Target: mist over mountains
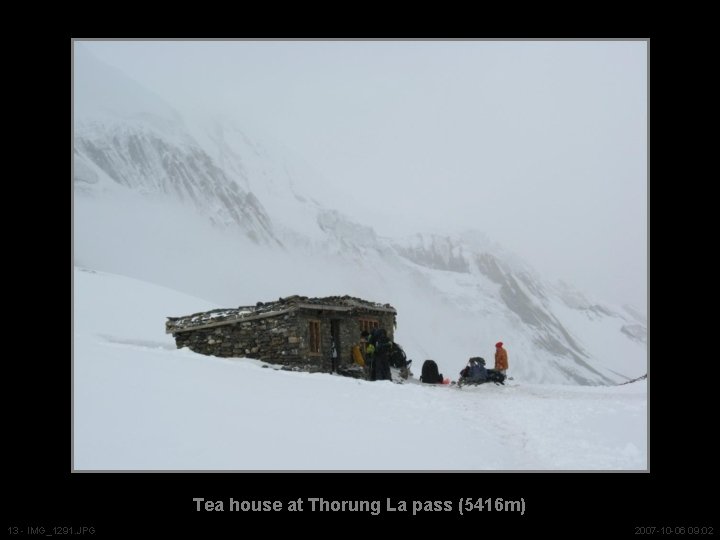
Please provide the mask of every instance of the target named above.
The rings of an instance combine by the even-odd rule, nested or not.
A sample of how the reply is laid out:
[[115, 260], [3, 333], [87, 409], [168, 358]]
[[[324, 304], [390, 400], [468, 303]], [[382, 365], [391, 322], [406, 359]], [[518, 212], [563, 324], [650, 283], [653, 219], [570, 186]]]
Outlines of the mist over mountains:
[[[424, 358], [434, 358], [446, 375], [455, 378], [469, 356], [484, 356], [491, 365], [495, 341], [504, 341], [510, 356], [510, 376], [531, 382], [590, 384], [617, 384], [647, 373], [646, 318], [636, 307], [608, 305], [588, 297], [570, 285], [546, 280], [521, 259], [476, 230], [453, 236], [423, 232], [403, 238], [387, 238], [377, 233], [370, 218], [365, 223], [339, 212], [332, 199], [367, 204], [358, 193], [343, 193], [277, 142], [229, 119], [189, 117], [117, 70], [100, 62], [80, 46], [76, 46], [74, 72], [74, 257], [76, 265], [115, 273], [173, 288], [223, 306], [248, 305], [295, 294], [311, 296], [351, 295], [392, 304], [398, 311], [397, 337], [418, 370]], [[164, 320], [158, 320], [158, 334], [164, 331]]]

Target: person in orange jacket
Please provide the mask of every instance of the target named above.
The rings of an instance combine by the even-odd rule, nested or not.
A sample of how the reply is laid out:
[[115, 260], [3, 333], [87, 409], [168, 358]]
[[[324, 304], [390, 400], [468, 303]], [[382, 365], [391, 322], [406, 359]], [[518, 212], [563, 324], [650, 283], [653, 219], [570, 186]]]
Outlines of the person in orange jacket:
[[497, 342], [496, 345], [495, 360], [495, 364], [494, 369], [506, 375], [506, 371], [508, 368], [508, 356], [507, 352], [503, 347], [503, 342]]

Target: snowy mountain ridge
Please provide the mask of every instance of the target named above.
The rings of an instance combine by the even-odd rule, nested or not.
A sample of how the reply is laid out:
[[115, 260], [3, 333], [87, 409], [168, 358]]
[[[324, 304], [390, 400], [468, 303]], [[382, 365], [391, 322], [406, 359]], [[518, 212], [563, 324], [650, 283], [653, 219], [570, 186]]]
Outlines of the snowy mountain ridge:
[[259, 201], [252, 192], [244, 191], [228, 178], [224, 171], [188, 137], [182, 145], [167, 140], [153, 129], [117, 121], [109, 121], [103, 124], [76, 124], [75, 135], [75, 180], [85, 191], [104, 177], [103, 185], [107, 186], [107, 179], [119, 185], [147, 195], [171, 197], [182, 203], [188, 203], [207, 216], [215, 224], [226, 226], [237, 226], [254, 241], [277, 242], [268, 217]]
[[[395, 305], [400, 315], [399, 339], [416, 358], [446, 356], [456, 362], [479, 353], [490, 357], [495, 340], [511, 343], [511, 366], [515, 373], [537, 382], [568, 382], [584, 384], [612, 384], [642, 375], [646, 370], [646, 323], [636, 310], [611, 308], [589, 300], [569, 286], [549, 284], [518, 257], [507, 252], [480, 233], [467, 232], [455, 237], [423, 233], [401, 239], [381, 238], [370, 224], [358, 223], [324, 201], [345, 196], [278, 145], [258, 141], [236, 125], [208, 120], [190, 125], [177, 111], [78, 48], [76, 52], [74, 177], [76, 213], [76, 259], [83, 264], [173, 286], [229, 304], [247, 304], [292, 293], [315, 295], [350, 294]], [[97, 238], [117, 235], [120, 230], [125, 241], [119, 246], [105, 246]], [[138, 204], [131, 209], [119, 203], [118, 191], [135, 198]], [[147, 216], [158, 211], [168, 216], [167, 224]], [[218, 232], [196, 225], [198, 219], [210, 221]], [[155, 227], [170, 227], [174, 233], [151, 234]], [[143, 200], [153, 201], [152, 211]]]

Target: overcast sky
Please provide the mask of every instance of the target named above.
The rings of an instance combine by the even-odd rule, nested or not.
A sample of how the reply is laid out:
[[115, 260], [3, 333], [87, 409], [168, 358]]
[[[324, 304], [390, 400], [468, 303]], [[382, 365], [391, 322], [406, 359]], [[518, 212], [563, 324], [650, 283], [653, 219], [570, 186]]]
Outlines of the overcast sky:
[[[644, 310], [647, 302], [647, 43], [643, 41], [498, 41], [340, 41], [100, 42], [82, 42], [96, 57], [118, 68], [181, 110], [188, 108], [231, 114], [259, 126], [302, 158], [328, 180], [354, 194], [361, 205], [376, 205], [378, 213], [368, 215], [379, 234], [407, 234], [420, 230], [483, 230], [494, 240], [525, 258], [548, 278], [567, 280], [601, 300], [618, 303], [628, 302]], [[393, 217], [376, 219], [386, 208]]]

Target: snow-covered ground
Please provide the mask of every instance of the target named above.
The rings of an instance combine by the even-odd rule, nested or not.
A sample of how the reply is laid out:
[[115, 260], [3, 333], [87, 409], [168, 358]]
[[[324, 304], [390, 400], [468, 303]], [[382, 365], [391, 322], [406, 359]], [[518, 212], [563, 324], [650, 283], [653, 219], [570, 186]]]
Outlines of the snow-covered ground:
[[487, 470], [569, 470], [645, 470], [647, 466], [647, 386], [645, 381], [615, 387], [593, 387], [529, 384], [517, 379], [504, 386], [486, 385], [476, 388], [430, 387], [412, 383], [368, 382], [331, 375], [277, 371], [250, 359], [219, 359], [176, 349], [173, 338], [164, 333], [164, 317], [220, 307], [169, 289], [117, 275], [76, 268], [74, 278], [74, 382], [73, 449], [75, 470]]

